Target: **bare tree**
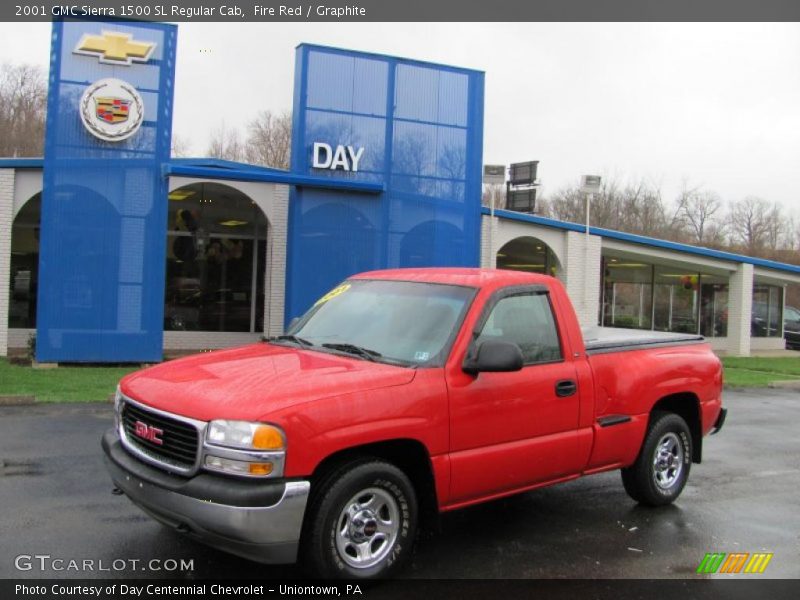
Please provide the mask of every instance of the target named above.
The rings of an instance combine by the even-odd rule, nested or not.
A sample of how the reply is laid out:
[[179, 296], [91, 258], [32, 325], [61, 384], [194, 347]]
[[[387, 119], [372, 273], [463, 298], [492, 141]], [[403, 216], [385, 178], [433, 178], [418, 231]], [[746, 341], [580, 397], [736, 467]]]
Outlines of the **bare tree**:
[[275, 114], [268, 110], [264, 110], [259, 113], [257, 117], [250, 122], [245, 155], [248, 162], [276, 168], [288, 169], [290, 162], [292, 127], [292, 116], [290, 112]]
[[800, 254], [800, 219], [793, 216], [790, 220], [789, 230], [791, 235], [788, 238], [789, 247], [794, 251]]
[[241, 140], [238, 130], [234, 129], [230, 129], [223, 123], [212, 132], [208, 147], [206, 153], [209, 157], [235, 161], [242, 161], [246, 159], [245, 147]]
[[39, 67], [28, 65], [11, 65], [5, 64], [0, 67], [0, 156], [14, 157], [23, 156], [41, 156], [43, 152], [47, 89], [44, 74]]
[[541, 198], [537, 198], [537, 203], [545, 216], [564, 221], [574, 222], [578, 222], [582, 219], [583, 211], [581, 206], [584, 201], [578, 188], [574, 186], [569, 186], [558, 190], [547, 197], [543, 204]]
[[700, 244], [707, 244], [718, 245], [724, 241], [724, 225], [717, 217], [721, 212], [723, 205], [719, 196], [714, 191], [704, 191], [700, 187], [690, 188], [685, 182], [683, 188], [677, 199], [677, 213], [684, 221], [690, 234], [691, 241]]
[[656, 186], [640, 180], [638, 183], [626, 186], [622, 191], [620, 195], [619, 229], [643, 235], [665, 237], [672, 223], [667, 214], [660, 189]]
[[[675, 216], [670, 214], [663, 201], [660, 189], [657, 185], [641, 181], [621, 188], [613, 179], [604, 182], [599, 193], [593, 196], [591, 208], [591, 224], [595, 226], [652, 236], [669, 237], [677, 227]], [[557, 191], [540, 204], [545, 215], [561, 220], [584, 223], [586, 218], [586, 197], [577, 184]]]
[[757, 256], [763, 251], [777, 249], [783, 235], [785, 227], [781, 207], [777, 203], [771, 204], [764, 199], [753, 196], [749, 196], [730, 205], [729, 221], [730, 231], [732, 243], [739, 246], [751, 255]]
[[[685, 184], [675, 202], [663, 202], [658, 184], [641, 181], [621, 186], [613, 179], [606, 179], [599, 193], [594, 195], [591, 210], [591, 224], [598, 227], [746, 253], [753, 256], [800, 264], [800, 227], [781, 205], [752, 196], [733, 203], [726, 203], [714, 192]], [[537, 201], [537, 207], [540, 214], [560, 220], [581, 223], [585, 222], [585, 196], [578, 185], [565, 187]], [[487, 203], [490, 197], [485, 189], [483, 202]]]
[[191, 153], [191, 142], [182, 136], [173, 133], [171, 144], [171, 156], [174, 158], [183, 158], [189, 156]]

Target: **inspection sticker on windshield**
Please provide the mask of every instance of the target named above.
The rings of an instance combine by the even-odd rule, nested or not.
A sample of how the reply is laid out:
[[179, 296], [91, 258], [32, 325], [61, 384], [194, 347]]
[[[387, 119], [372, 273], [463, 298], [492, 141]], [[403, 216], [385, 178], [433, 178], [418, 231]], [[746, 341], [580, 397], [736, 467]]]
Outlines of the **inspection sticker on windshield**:
[[417, 351], [414, 355], [414, 360], [419, 361], [425, 361], [429, 359], [430, 358], [430, 354], [429, 352]]
[[324, 303], [340, 295], [350, 289], [351, 284], [344, 284], [335, 288], [322, 297], [316, 302], [314, 306]]

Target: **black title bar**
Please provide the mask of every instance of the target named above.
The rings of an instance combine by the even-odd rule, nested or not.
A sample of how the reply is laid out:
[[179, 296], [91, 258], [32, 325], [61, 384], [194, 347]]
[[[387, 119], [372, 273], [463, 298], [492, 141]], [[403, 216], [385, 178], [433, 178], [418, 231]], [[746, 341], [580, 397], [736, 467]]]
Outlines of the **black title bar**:
[[521, 580], [395, 580], [371, 582], [337, 581], [203, 580], [89, 579], [0, 580], [0, 597], [5, 599], [68, 600], [124, 600], [135, 598], [146, 600], [190, 599], [195, 600], [262, 600], [266, 599], [283, 600], [427, 600], [434, 597], [443, 600], [484, 600], [498, 598], [515, 598], [537, 600], [573, 600], [580, 598], [595, 600], [639, 600], [643, 598], [656, 598], [660, 600], [727, 600], [731, 598], [769, 598], [773, 600], [795, 600], [800, 589], [799, 580], [773, 580], [748, 577], [718, 580], [694, 578], [678, 580], [633, 579], [629, 580], [551, 580], [543, 579]]
[[318, 21], [369, 22], [415, 21], [422, 22], [578, 22], [639, 22], [684, 21], [701, 22], [800, 21], [800, 3], [795, 0], [495, 0], [377, 0], [322, 1], [292, 0], [278, 2], [266, 0], [79, 0], [75, 2], [50, 0], [4, 0], [0, 5], [0, 21], [49, 21], [55, 18], [74, 17], [94, 17], [102, 19], [130, 19], [173, 22], [287, 22]]

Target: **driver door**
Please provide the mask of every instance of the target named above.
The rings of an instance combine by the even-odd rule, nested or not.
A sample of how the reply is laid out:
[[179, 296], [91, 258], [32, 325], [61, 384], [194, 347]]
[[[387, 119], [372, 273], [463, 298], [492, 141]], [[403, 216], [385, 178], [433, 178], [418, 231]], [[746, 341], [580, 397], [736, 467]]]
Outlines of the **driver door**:
[[525, 366], [518, 372], [480, 373], [475, 376], [459, 372], [453, 373], [448, 382], [451, 418], [451, 476], [450, 505], [456, 505], [529, 487], [538, 483], [561, 478], [579, 472], [583, 463], [578, 451], [577, 434], [579, 407], [576, 370], [562, 343], [566, 333], [559, 330], [546, 288], [507, 288], [497, 293], [488, 303], [473, 335], [473, 345], [490, 338], [516, 343], [522, 351]]

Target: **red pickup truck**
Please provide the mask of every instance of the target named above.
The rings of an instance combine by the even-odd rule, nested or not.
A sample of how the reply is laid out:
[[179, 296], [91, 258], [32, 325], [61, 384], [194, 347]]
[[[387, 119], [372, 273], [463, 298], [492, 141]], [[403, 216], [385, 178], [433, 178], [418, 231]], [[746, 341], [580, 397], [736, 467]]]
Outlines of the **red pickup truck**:
[[116, 424], [103, 438], [106, 463], [115, 486], [155, 519], [206, 543], [238, 555], [266, 563], [293, 562], [299, 557], [320, 576], [368, 578], [390, 575], [409, 556], [420, 521], [443, 512], [599, 472], [621, 468], [624, 489], [637, 502], [653, 506], [671, 503], [682, 493], [692, 463], [700, 461], [703, 436], [723, 425], [721, 363], [700, 336], [600, 328], [583, 334], [563, 286], [553, 277], [509, 271], [470, 269], [417, 269], [370, 272], [352, 277], [323, 297], [283, 335], [260, 343], [171, 361], [131, 374], [121, 381], [116, 400]]

